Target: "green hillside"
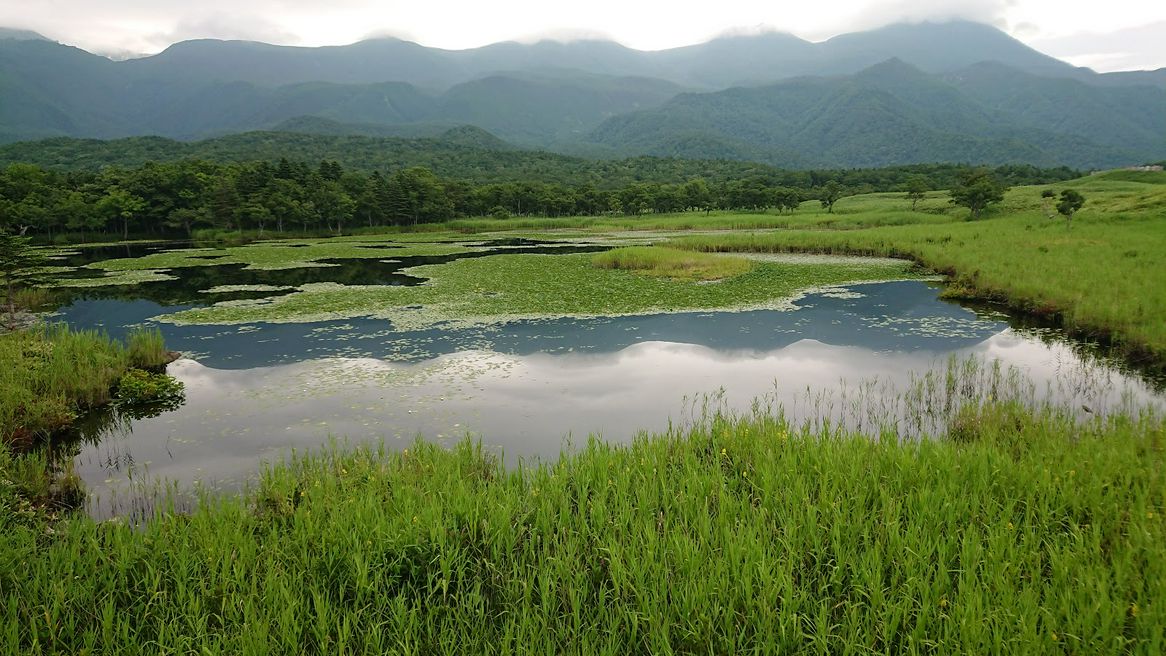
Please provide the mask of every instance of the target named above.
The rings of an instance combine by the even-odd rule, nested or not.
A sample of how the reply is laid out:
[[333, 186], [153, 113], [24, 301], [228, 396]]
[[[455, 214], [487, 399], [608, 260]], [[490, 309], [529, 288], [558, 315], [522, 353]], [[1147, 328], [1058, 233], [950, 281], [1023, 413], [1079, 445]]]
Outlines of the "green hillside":
[[[638, 154], [693, 156], [690, 143], [717, 143], [717, 156], [762, 161], [781, 166], [878, 166], [934, 161], [998, 164], [1022, 162], [1045, 166], [1061, 164], [1086, 168], [1104, 168], [1158, 159], [1166, 152], [1166, 90], [1149, 87], [1102, 89], [1067, 80], [1042, 79], [1003, 67], [1000, 85], [1012, 85], [1015, 79], [1033, 78], [1044, 82], [1049, 95], [1043, 103], [1008, 100], [1007, 89], [984, 91], [959, 72], [946, 79], [925, 73], [899, 60], [889, 60], [851, 76], [799, 79], [762, 87], [729, 89], [718, 93], [680, 95], [659, 109], [623, 115], [608, 120], [589, 136], [591, 141]], [[1086, 89], [1078, 103], [1059, 92], [1063, 86]], [[1039, 98], [1044, 86], [1029, 85], [1029, 93]], [[1095, 129], [1104, 116], [1110, 117], [1104, 128]], [[1055, 118], [1045, 107], [1060, 109]], [[992, 88], [994, 83], [987, 79], [979, 84]], [[982, 67], [972, 70], [984, 78]]]

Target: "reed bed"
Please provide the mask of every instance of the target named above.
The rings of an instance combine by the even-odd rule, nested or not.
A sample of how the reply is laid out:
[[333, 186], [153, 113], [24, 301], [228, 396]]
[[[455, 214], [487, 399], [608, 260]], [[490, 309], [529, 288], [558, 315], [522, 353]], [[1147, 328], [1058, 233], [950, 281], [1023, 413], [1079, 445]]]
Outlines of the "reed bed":
[[791, 426], [778, 410], [762, 408], [740, 415], [711, 411], [682, 426], [620, 446], [594, 440], [556, 460], [506, 469], [497, 455], [469, 440], [450, 451], [419, 441], [403, 451], [341, 443], [273, 465], [245, 497], [204, 500], [198, 510], [186, 515], [162, 510], [143, 526], [76, 518], [55, 524], [52, 532], [18, 514], [0, 512], [0, 650], [9, 653], [332, 653], [891, 653], [1158, 654], [1166, 650], [1166, 421], [1150, 412], [1083, 419], [1049, 405], [1040, 411], [983, 395], [950, 410], [961, 418], [937, 439], [902, 439], [895, 433], [865, 434], [828, 426]]

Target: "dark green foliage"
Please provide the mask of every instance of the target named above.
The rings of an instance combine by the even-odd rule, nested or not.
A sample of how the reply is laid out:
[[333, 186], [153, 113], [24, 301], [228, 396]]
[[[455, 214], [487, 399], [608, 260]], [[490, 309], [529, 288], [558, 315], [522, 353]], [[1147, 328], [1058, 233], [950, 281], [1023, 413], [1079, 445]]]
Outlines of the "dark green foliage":
[[154, 373], [140, 369], [131, 369], [122, 376], [118, 382], [114, 402], [119, 405], [126, 406], [162, 403], [180, 405], [185, 399], [184, 386], [182, 382], [164, 373]]
[[990, 171], [982, 169], [970, 172], [960, 184], [951, 190], [951, 202], [971, 209], [971, 219], [979, 219], [984, 209], [991, 204], [1000, 202], [1004, 198], [1004, 194], [1007, 189], [997, 181]]
[[31, 245], [29, 238], [10, 234], [0, 229], [0, 287], [4, 294], [4, 303], [9, 320], [13, 319], [16, 313], [16, 296], [17, 292], [28, 287], [48, 282], [52, 278], [42, 271], [49, 264], [46, 255]]
[[23, 447], [66, 427], [85, 411], [105, 405], [112, 400], [112, 392], [118, 380], [132, 367], [158, 367], [166, 363], [165, 359], [145, 360], [163, 349], [146, 349], [131, 336], [129, 349], [105, 335], [92, 331], [70, 331], [65, 325], [52, 325], [0, 334], [0, 361], [6, 364], [0, 368], [0, 443], [14, 443]]
[[911, 201], [911, 210], [915, 211], [918, 202], [926, 197], [926, 192], [928, 188], [927, 180], [921, 176], [915, 175], [908, 178], [906, 186], [906, 198]]
[[1071, 226], [1072, 219], [1075, 212], [1081, 209], [1085, 202], [1084, 196], [1075, 190], [1071, 189], [1067, 189], [1061, 192], [1060, 199], [1056, 206], [1057, 212], [1066, 217], [1067, 225]]
[[[233, 239], [294, 231], [302, 234], [339, 235], [354, 227], [400, 226], [441, 221], [454, 217], [495, 215], [500, 207], [510, 216], [566, 216], [724, 210], [795, 211], [803, 199], [848, 193], [900, 190], [912, 179], [932, 190], [951, 185], [973, 169], [954, 165], [917, 165], [874, 170], [788, 171], [744, 163], [643, 158], [595, 163], [542, 153], [467, 150], [481, 158], [453, 158], [457, 146], [446, 151], [452, 158], [441, 162], [457, 175], [445, 176], [426, 166], [408, 166], [367, 174], [337, 160], [323, 159], [313, 166], [286, 158], [223, 164], [200, 160], [149, 162], [135, 169], [106, 168], [99, 172], [46, 170], [32, 164], [13, 164], [0, 172], [0, 223], [47, 239], [84, 240], [94, 233], [155, 237], [210, 235]], [[1044, 183], [1076, 177], [1069, 169], [1042, 170], [1025, 165], [995, 168], [994, 175], [1019, 183]], [[371, 150], [381, 139], [271, 135], [276, 143], [293, 143], [302, 138], [316, 144], [362, 142]], [[121, 146], [135, 147], [139, 139], [105, 143], [111, 153]], [[442, 150], [425, 151], [426, 140], [415, 152], [431, 155]], [[76, 157], [89, 159], [89, 152], [78, 150]]]
[[834, 204], [842, 197], [844, 190], [838, 182], [834, 180], [830, 180], [822, 188], [820, 192], [820, 202], [823, 208], [827, 209], [828, 213], [832, 213]]

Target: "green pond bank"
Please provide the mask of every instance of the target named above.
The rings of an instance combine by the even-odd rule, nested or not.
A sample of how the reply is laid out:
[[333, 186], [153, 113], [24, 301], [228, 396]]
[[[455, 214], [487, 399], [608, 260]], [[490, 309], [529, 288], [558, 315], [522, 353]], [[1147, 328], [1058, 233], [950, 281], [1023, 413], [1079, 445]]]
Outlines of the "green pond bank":
[[[1160, 416], [1118, 416], [1081, 423], [1056, 410], [1031, 411], [1004, 402], [961, 410], [948, 436], [922, 441], [796, 429], [768, 410], [741, 417], [717, 416], [621, 447], [595, 441], [555, 462], [506, 470], [497, 457], [468, 441], [451, 451], [420, 442], [398, 453], [382, 447], [338, 446], [273, 466], [247, 496], [206, 500], [190, 515], [162, 512], [140, 527], [73, 516], [46, 529], [35, 517], [0, 511], [0, 650], [10, 653], [603, 653], [872, 653], [1159, 654], [1166, 649], [1166, 426]], [[11, 505], [12, 492], [0, 481], [0, 504]]]
[[72, 472], [72, 455], [56, 453], [56, 440], [86, 413], [113, 404], [141, 409], [146, 404], [162, 401], [181, 402], [182, 384], [159, 372], [174, 356], [166, 351], [159, 330], [133, 330], [123, 343], [95, 331], [72, 331], [65, 325], [41, 325], [0, 334], [0, 454], [0, 486], [4, 487], [0, 515], [53, 513], [78, 508], [86, 497], [82, 484]]
[[[1166, 239], [1166, 173], [1129, 179], [1118, 172], [1073, 181], [1056, 187], [1078, 189], [1088, 201], [1069, 229], [1063, 219], [1049, 219], [1041, 206], [1040, 187], [1018, 188], [1007, 195], [1002, 207], [984, 220], [864, 227], [844, 230], [810, 229], [680, 236], [667, 242], [671, 247], [709, 252], [802, 252], [874, 255], [908, 258], [928, 268], [945, 274], [953, 281], [949, 296], [1003, 302], [1017, 310], [1056, 319], [1072, 334], [1099, 338], [1124, 350], [1133, 361], [1157, 370], [1166, 367]], [[853, 217], [875, 212], [874, 207], [903, 201], [885, 196], [853, 200], [864, 208]], [[847, 212], [844, 198], [835, 212]]]

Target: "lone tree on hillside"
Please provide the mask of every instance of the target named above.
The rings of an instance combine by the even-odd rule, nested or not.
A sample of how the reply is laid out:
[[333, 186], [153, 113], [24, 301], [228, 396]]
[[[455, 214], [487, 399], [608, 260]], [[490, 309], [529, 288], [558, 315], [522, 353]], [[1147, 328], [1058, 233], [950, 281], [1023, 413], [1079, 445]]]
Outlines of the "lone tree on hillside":
[[1069, 189], [1062, 191], [1059, 201], [1056, 206], [1057, 211], [1067, 219], [1067, 227], [1071, 228], [1072, 215], [1081, 208], [1085, 202], [1085, 198], [1075, 190]]
[[908, 180], [906, 184], [906, 198], [911, 201], [911, 210], [915, 212], [918, 201], [924, 199], [929, 186], [926, 178], [920, 175], [913, 175]]
[[823, 208], [827, 209], [828, 213], [832, 213], [833, 207], [836, 202], [842, 195], [843, 188], [836, 180], [829, 180], [822, 188], [820, 203]]
[[16, 295], [19, 290], [49, 281], [50, 277], [43, 272], [48, 263], [48, 259], [40, 250], [33, 249], [28, 238], [0, 231], [0, 283], [5, 293], [5, 304], [7, 311], [7, 323], [14, 326], [16, 317]]
[[957, 205], [968, 207], [971, 211], [971, 216], [973, 220], [980, 218], [982, 212], [988, 205], [1002, 201], [1007, 188], [999, 183], [990, 171], [983, 169], [978, 169], [969, 173], [960, 184], [951, 190], [951, 202]]

